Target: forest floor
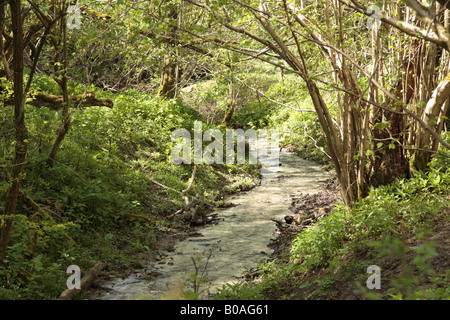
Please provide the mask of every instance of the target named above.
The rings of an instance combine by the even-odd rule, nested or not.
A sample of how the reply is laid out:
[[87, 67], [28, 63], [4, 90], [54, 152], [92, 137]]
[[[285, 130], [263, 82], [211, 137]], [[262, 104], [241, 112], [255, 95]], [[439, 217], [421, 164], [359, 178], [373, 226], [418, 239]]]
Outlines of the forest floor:
[[[323, 269], [309, 276], [302, 276], [301, 281], [289, 288], [281, 288], [270, 294], [266, 298], [270, 300], [274, 300], [281, 299], [284, 294], [288, 291], [290, 292], [290, 299], [295, 300], [323, 299], [344, 300], [360, 300], [369, 298], [363, 294], [354, 276], [342, 270], [332, 270]], [[421, 273], [413, 263], [415, 255], [413, 251], [408, 251], [404, 258], [391, 256], [377, 262], [381, 269], [381, 289], [375, 291], [381, 294], [388, 292], [392, 287], [392, 283], [402, 277], [406, 271], [411, 276], [419, 276]], [[443, 274], [450, 269], [450, 222], [448, 221], [439, 225], [434, 230], [434, 235], [428, 240], [436, 242], [436, 248], [437, 256], [431, 260], [430, 266], [436, 274]], [[316, 280], [331, 276], [334, 278], [334, 282], [325, 291]], [[278, 246], [289, 247], [290, 245], [289, 237], [285, 236]], [[356, 259], [365, 260], [370, 258], [364, 253], [358, 253]], [[417, 239], [412, 238], [409, 244], [413, 246], [417, 243]], [[430, 278], [424, 286], [431, 285], [433, 280]], [[304, 286], [301, 284], [309, 284]]]
[[[370, 291], [361, 285], [357, 278], [361, 278], [361, 275], [356, 275], [348, 270], [346, 263], [352, 259], [359, 261], [374, 261], [373, 253], [363, 252], [352, 252], [342, 258], [342, 265], [336, 268], [324, 268], [308, 275], [298, 275], [293, 277], [292, 286], [280, 287], [269, 294], [264, 298], [271, 300], [283, 299], [288, 291], [291, 300], [315, 300], [319, 299], [348, 300], [358, 300], [371, 298]], [[407, 277], [421, 281], [422, 285], [426, 287], [433, 284], [433, 275], [443, 275], [450, 269], [450, 219], [442, 221], [437, 221], [432, 232], [432, 236], [426, 240], [433, 243], [436, 254], [428, 263], [431, 273], [423, 282], [423, 270], [419, 270], [414, 261], [416, 255], [414, 250], [409, 250], [403, 255], [391, 255], [381, 258], [377, 258], [375, 265], [379, 266], [381, 270], [381, 288], [373, 291], [382, 296], [389, 292], [397, 280]], [[341, 200], [338, 184], [333, 180], [328, 180], [324, 186], [324, 190], [317, 194], [309, 194], [301, 195], [292, 203], [292, 212], [304, 211], [309, 215], [319, 217], [316, 221], [326, 216], [326, 211]], [[289, 261], [289, 251], [296, 236], [303, 228], [293, 228], [287, 224], [280, 228], [278, 237], [271, 245], [274, 250], [273, 260], [286, 263]], [[411, 234], [404, 244], [410, 248], [415, 248], [420, 245], [419, 240]], [[332, 284], [324, 288], [319, 279], [328, 278], [333, 278]], [[450, 207], [446, 207], [447, 212], [450, 213]], [[370, 276], [368, 274], [362, 278], [366, 279]]]
[[[323, 182], [323, 189], [321, 192], [313, 194], [299, 194], [293, 197], [291, 204], [290, 211], [292, 211], [294, 216], [300, 212], [301, 215], [312, 218], [316, 222], [328, 215], [331, 208], [341, 200], [339, 186], [335, 179], [330, 179]], [[277, 259], [281, 261], [287, 262], [290, 248], [293, 241], [297, 234], [301, 232], [306, 226], [295, 223], [286, 223], [279, 225], [279, 228], [277, 238], [268, 246], [274, 250], [272, 257], [273, 259]], [[289, 215], [284, 218], [288, 221], [292, 220], [292, 215]]]

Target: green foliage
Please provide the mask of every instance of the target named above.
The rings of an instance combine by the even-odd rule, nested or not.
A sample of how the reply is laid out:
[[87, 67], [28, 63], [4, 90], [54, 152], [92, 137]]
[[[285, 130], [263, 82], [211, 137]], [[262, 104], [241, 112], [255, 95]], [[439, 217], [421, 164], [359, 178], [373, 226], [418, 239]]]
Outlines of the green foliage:
[[265, 299], [263, 295], [260, 288], [254, 283], [247, 284], [243, 282], [239, 282], [235, 283], [228, 283], [217, 289], [217, 293], [215, 294], [214, 299], [221, 300], [260, 300]]
[[[208, 266], [211, 258], [215, 250], [217, 249], [220, 251], [219, 241], [210, 248], [207, 252], [203, 252], [201, 256], [191, 257], [195, 271], [191, 273], [189, 279], [192, 284], [192, 290], [190, 289], [183, 291], [186, 298], [191, 300], [195, 300], [199, 299], [203, 291], [202, 287], [208, 283], [207, 272]], [[204, 261], [202, 265], [202, 260]]]
[[[130, 89], [118, 94], [109, 93], [94, 87], [70, 83], [70, 94], [79, 94], [88, 89], [94, 91], [98, 98], [111, 98], [114, 102], [114, 108], [89, 107], [73, 109], [71, 127], [61, 146], [54, 167], [48, 167], [46, 161], [61, 122], [61, 112], [26, 105], [26, 120], [29, 132], [29, 150], [22, 191], [31, 197], [50, 216], [36, 218], [36, 214], [25, 201], [20, 201], [4, 266], [0, 267], [0, 297], [19, 299], [53, 299], [64, 290], [67, 266], [75, 263], [86, 271], [100, 259], [121, 261], [122, 266], [135, 263], [133, 255], [140, 252], [149, 254], [156, 241], [155, 230], [168, 228], [163, 218], [186, 205], [178, 193], [165, 190], [153, 183], [150, 178], [171, 188], [181, 191], [185, 189], [192, 173], [192, 165], [175, 165], [169, 157], [173, 143], [170, 136], [175, 129], [184, 128], [193, 131], [194, 120], [204, 120], [199, 113], [177, 101], [168, 101]], [[251, 177], [258, 175], [256, 166], [199, 166], [190, 197], [202, 195], [205, 204], [222, 200], [221, 188], [235, 183], [235, 187], [230, 187], [229, 191], [252, 186]], [[5, 143], [0, 146], [0, 166], [10, 161], [14, 146], [13, 127], [3, 129]], [[39, 75], [32, 90], [59, 94], [57, 85], [47, 77]], [[151, 217], [156, 223], [123, 219], [127, 213]], [[0, 212], [3, 208], [8, 181], [0, 180]], [[7, 119], [11, 117], [11, 107], [0, 108], [0, 118]]]
[[450, 183], [450, 170], [433, 170], [427, 173], [421, 173], [417, 174], [409, 180], [402, 179], [390, 185], [380, 187], [376, 189], [372, 188], [367, 197], [357, 202], [350, 213], [341, 205], [335, 208], [331, 214], [316, 225], [300, 233], [293, 243], [291, 252], [291, 256], [294, 261], [299, 261], [301, 268], [306, 271], [313, 270], [319, 267], [328, 265], [330, 261], [339, 256], [340, 251], [347, 242], [356, 247], [375, 239], [405, 232], [414, 233], [428, 227], [443, 214], [444, 209], [449, 203], [438, 196], [443, 192], [447, 193]]
[[327, 217], [322, 220], [317, 225], [302, 232], [294, 241], [291, 250], [291, 259], [299, 262], [301, 269], [306, 271], [315, 269], [326, 264], [337, 254], [339, 249], [341, 248], [345, 238], [345, 226], [347, 215], [347, 211], [341, 206], [335, 210]]
[[[52, 260], [47, 254], [41, 253], [36, 255], [31, 252], [33, 251], [45, 252], [72, 245], [70, 237], [67, 236], [69, 229], [75, 225], [71, 223], [58, 224], [51, 220], [42, 221], [38, 223], [29, 220], [27, 216], [21, 215], [17, 215], [14, 221], [13, 227], [15, 232], [11, 234], [11, 242], [6, 259], [3, 260], [4, 264], [0, 269], [0, 282], [2, 286], [0, 289], [0, 299], [45, 299], [50, 296], [54, 296], [60, 293], [64, 270], [63, 259]], [[37, 243], [33, 248], [33, 242]]]
[[[450, 203], [447, 197], [450, 184], [450, 169], [440, 169], [439, 163], [440, 159], [428, 173], [416, 173], [410, 180], [402, 179], [390, 185], [372, 189], [367, 197], [353, 204], [353, 208], [350, 212], [341, 204], [336, 205], [329, 215], [297, 235], [292, 244], [288, 263], [273, 261], [260, 265], [260, 281], [247, 284], [241, 283], [225, 286], [218, 293], [219, 298], [243, 299], [245, 297], [258, 299], [274, 293], [288, 298], [292, 288], [313, 290], [317, 285], [313, 295], [328, 299], [333, 295], [333, 286], [336, 280], [334, 276], [339, 270], [344, 270], [357, 284], [361, 293], [371, 299], [446, 299], [450, 298], [448, 282], [449, 273], [438, 274], [430, 267], [430, 260], [436, 256], [435, 242], [427, 240], [430, 235], [429, 230], [439, 221], [446, 221], [449, 213], [447, 209]], [[412, 251], [416, 254], [412, 262], [419, 272], [414, 274], [410, 266], [404, 268], [400, 277], [392, 280], [392, 287], [385, 295], [369, 292], [358, 280], [365, 281], [366, 269], [376, 258], [379, 262], [383, 257], [394, 256], [400, 258]], [[410, 237], [414, 237], [418, 242], [414, 247], [404, 242]], [[369, 261], [359, 260], [352, 256], [358, 253], [363, 254]], [[321, 275], [321, 270], [327, 270], [327, 275]], [[427, 279], [431, 284], [424, 285]], [[308, 277], [308, 282], [302, 279]], [[316, 271], [320, 276], [315, 277]]]
[[[243, 105], [239, 112], [238, 111], [234, 122], [241, 124], [245, 127], [256, 128], [275, 128], [280, 131], [281, 145], [284, 146], [291, 145], [297, 154], [304, 158], [310, 159], [331, 166], [331, 159], [326, 155], [327, 150], [325, 139], [318, 121], [317, 115], [313, 112], [302, 112], [291, 109], [311, 110], [311, 101], [307, 90], [299, 77], [294, 74], [288, 74], [281, 78], [270, 73], [269, 70], [261, 69], [259, 78], [255, 81], [250, 76], [250, 86], [254, 87], [265, 94], [271, 101], [257, 94], [257, 100], [254, 99]], [[277, 104], [272, 101], [278, 101], [291, 107], [291, 108]], [[332, 107], [331, 109], [332, 113], [336, 112]], [[260, 78], [268, 78], [266, 81]]]

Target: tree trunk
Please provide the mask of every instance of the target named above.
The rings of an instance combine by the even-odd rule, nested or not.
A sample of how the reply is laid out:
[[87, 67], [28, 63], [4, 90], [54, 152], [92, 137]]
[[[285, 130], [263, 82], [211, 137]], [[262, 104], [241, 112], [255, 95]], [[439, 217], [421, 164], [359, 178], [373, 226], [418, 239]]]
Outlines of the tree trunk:
[[176, 78], [177, 78], [176, 73], [177, 65], [173, 61], [171, 57], [166, 57], [163, 63], [161, 75], [161, 83], [160, 87], [158, 91], [159, 95], [167, 99], [174, 99], [176, 96], [176, 87], [177, 83]]
[[232, 118], [234, 114], [235, 110], [234, 94], [233, 77], [233, 69], [231, 66], [230, 71], [231, 75], [229, 85], [229, 98], [227, 101], [227, 108], [223, 119], [221, 125], [225, 127], [226, 127], [230, 126]]
[[221, 124], [221, 126], [226, 127], [230, 126], [233, 115], [235, 110], [233, 101], [230, 99], [227, 104], [227, 109]]
[[[438, 124], [439, 115], [445, 111], [446, 102], [450, 96], [450, 73], [437, 87], [434, 91], [431, 98], [427, 103], [425, 109], [422, 119], [426, 124], [433, 124], [432, 127], [436, 127], [437, 122]], [[411, 162], [413, 169], [421, 170], [425, 170], [430, 159], [431, 143], [431, 134], [421, 126], [417, 130], [416, 147], [417, 150], [413, 154]]]
[[[70, 98], [68, 93], [67, 82], [68, 79], [67, 74], [68, 63], [67, 50], [67, 18], [65, 17], [61, 19], [60, 30], [60, 35], [62, 39], [62, 56], [61, 58], [63, 67], [61, 80], [57, 81], [62, 89], [63, 104], [62, 117], [62, 126], [55, 141], [47, 161], [48, 164], [51, 168], [53, 165], [62, 142], [68, 132], [70, 128], [71, 121], [70, 116]], [[67, 11], [65, 0], [62, 0], [61, 6], [62, 13]], [[58, 49], [55, 47], [56, 51]]]
[[23, 43], [23, 28], [21, 0], [9, 0], [12, 20], [12, 26], [14, 47], [13, 58], [14, 82], [14, 114], [15, 140], [15, 152], [12, 166], [11, 183], [7, 191], [5, 206], [5, 214], [7, 217], [1, 221], [0, 230], [0, 263], [2, 263], [6, 255], [13, 218], [16, 212], [17, 202], [23, 177], [24, 166], [27, 152], [27, 142], [28, 134], [25, 122], [25, 113], [24, 109], [25, 101], [23, 98], [24, 93], [23, 80], [23, 69], [24, 63], [23, 54], [24, 50]]
[[176, 62], [176, 56], [174, 52], [177, 41], [178, 18], [178, 14], [177, 10], [175, 6], [171, 5], [168, 12], [169, 23], [171, 24], [168, 31], [166, 35], [171, 40], [165, 44], [167, 53], [164, 59], [161, 71], [161, 82], [160, 87], [158, 91], [159, 95], [167, 99], [173, 99], [177, 96], [178, 72], [178, 66]]

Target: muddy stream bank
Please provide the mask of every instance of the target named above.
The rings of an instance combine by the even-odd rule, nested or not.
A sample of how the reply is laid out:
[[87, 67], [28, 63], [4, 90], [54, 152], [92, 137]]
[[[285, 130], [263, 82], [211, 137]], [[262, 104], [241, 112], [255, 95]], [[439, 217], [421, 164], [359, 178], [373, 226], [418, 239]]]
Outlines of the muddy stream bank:
[[283, 220], [286, 215], [293, 214], [289, 209], [298, 194], [315, 194], [321, 192], [322, 182], [330, 178], [329, 174], [317, 164], [301, 159], [293, 153], [282, 151], [278, 154], [280, 165], [267, 167], [262, 170], [261, 184], [251, 190], [225, 199], [226, 204], [232, 204], [228, 207], [215, 210], [217, 221], [200, 229], [196, 234], [175, 244], [173, 251], [162, 254], [160, 261], [146, 267], [142, 273], [131, 275], [123, 279], [114, 279], [102, 285], [110, 289], [99, 298], [107, 300], [144, 299], [175, 299], [184, 290], [193, 290], [193, 274], [197, 273], [197, 279], [208, 280], [200, 285], [200, 297], [204, 299], [209, 297], [207, 291], [214, 293], [216, 289], [226, 283], [237, 282], [245, 271], [268, 259], [274, 250], [268, 246], [275, 237], [278, 225], [271, 219]]

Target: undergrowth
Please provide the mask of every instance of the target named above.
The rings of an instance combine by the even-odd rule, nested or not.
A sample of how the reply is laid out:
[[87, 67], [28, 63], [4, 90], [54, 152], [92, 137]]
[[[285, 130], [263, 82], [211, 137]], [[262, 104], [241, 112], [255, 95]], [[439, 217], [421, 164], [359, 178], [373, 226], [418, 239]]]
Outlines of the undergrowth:
[[[157, 234], [172, 229], [166, 218], [184, 206], [185, 202], [178, 192], [186, 189], [193, 170], [193, 165], [176, 165], [171, 161], [170, 154], [174, 141], [170, 138], [173, 131], [180, 128], [192, 130], [194, 122], [204, 120], [200, 114], [179, 101], [173, 100], [166, 101], [154, 95], [141, 93], [135, 90], [126, 90], [118, 95], [95, 88], [72, 83], [70, 91], [74, 94], [81, 94], [87, 89], [94, 91], [97, 97], [113, 99], [115, 106], [111, 109], [103, 107], [73, 108], [71, 127], [61, 146], [54, 167], [47, 166], [47, 158], [61, 124], [61, 112], [26, 105], [26, 121], [29, 133], [29, 144], [22, 192], [14, 222], [6, 258], [0, 269], [0, 299], [54, 299], [64, 290], [67, 277], [66, 270], [69, 265], [76, 264], [85, 272], [100, 260], [108, 260], [111, 272], [121, 272], [128, 268], [141, 266], [140, 255], [151, 255], [158, 239]], [[251, 165], [225, 165], [199, 166], [192, 188], [186, 195], [191, 199], [202, 197], [203, 201], [202, 208], [221, 203], [224, 192], [231, 193], [252, 187], [258, 175], [258, 167]], [[6, 106], [0, 110], [0, 121], [5, 124], [1, 129], [2, 138], [5, 142], [0, 145], [0, 165], [10, 163], [13, 155], [14, 129], [11, 125], [11, 106]], [[49, 78], [39, 74], [34, 81], [34, 90], [58, 94], [58, 86]], [[0, 178], [0, 211], [3, 212], [5, 195], [9, 181]], [[145, 219], [128, 219], [130, 215]], [[163, 188], [154, 182], [168, 187]]]

